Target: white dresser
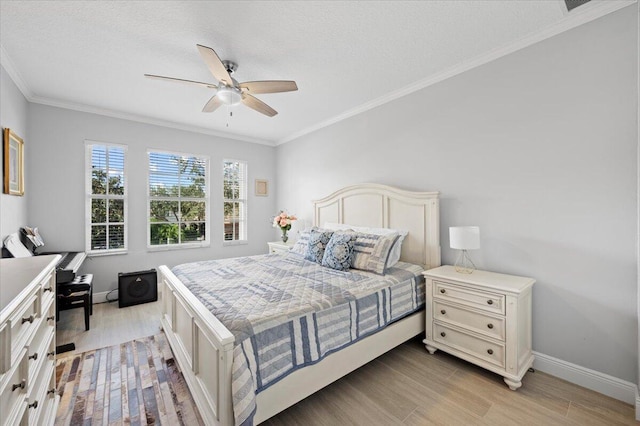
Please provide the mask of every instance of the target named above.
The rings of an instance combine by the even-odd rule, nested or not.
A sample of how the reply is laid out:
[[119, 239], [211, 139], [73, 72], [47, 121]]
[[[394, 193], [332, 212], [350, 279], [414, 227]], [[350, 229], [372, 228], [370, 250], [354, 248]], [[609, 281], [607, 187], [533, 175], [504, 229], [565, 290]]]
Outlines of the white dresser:
[[459, 357], [503, 376], [506, 384], [514, 391], [522, 386], [521, 379], [533, 363], [531, 317], [531, 291], [535, 279], [476, 270], [471, 274], [458, 273], [453, 266], [442, 266], [424, 272], [426, 283], [427, 314], [426, 319], [426, 337], [424, 342], [428, 351], [432, 354], [438, 349]]
[[59, 254], [24, 258], [0, 259], [0, 425], [53, 425], [60, 396], [55, 394], [55, 284], [55, 266], [60, 258]]

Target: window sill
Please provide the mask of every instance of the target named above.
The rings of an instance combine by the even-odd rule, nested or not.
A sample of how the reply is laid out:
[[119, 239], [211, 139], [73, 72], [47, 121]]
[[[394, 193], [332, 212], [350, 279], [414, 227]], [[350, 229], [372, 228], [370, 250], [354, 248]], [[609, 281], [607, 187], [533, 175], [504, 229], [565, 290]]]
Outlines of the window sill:
[[176, 250], [189, 249], [206, 248], [210, 247], [210, 243], [183, 244], [155, 246], [147, 246], [147, 252], [155, 252], [172, 251]]
[[223, 241], [223, 247], [228, 246], [247, 245], [249, 244], [248, 240], [232, 240], [230, 241]]
[[99, 257], [117, 255], [124, 255], [128, 254], [128, 250], [126, 249], [125, 250], [121, 250], [99, 251], [86, 251], [88, 258]]

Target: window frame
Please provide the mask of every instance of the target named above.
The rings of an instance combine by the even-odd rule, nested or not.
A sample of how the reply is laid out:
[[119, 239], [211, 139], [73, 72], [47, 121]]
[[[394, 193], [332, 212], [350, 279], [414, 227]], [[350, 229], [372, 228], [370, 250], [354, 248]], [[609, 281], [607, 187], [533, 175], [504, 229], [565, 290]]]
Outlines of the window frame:
[[[148, 148], [146, 152], [147, 171], [146, 188], [146, 235], [146, 245], [148, 251], [160, 251], [175, 250], [210, 247], [211, 243], [211, 208], [210, 204], [211, 200], [210, 192], [210, 165], [211, 163], [209, 155], [200, 154], [196, 154], [159, 149]], [[151, 200], [166, 201], [205, 201], [205, 241], [171, 244], [163, 244], [151, 245]], [[154, 153], [173, 155], [183, 157], [194, 157], [205, 161], [205, 186], [204, 190], [205, 194], [205, 198], [187, 198], [184, 200], [180, 197], [152, 197], [150, 193], [151, 174], [150, 163], [150, 154]], [[182, 223], [180, 219], [178, 226]]]
[[[248, 232], [248, 200], [249, 196], [248, 187], [249, 187], [248, 180], [248, 162], [244, 160], [233, 159], [229, 158], [224, 158], [221, 163], [222, 187], [222, 221], [223, 219], [222, 228], [222, 240], [223, 246], [244, 245], [249, 243]], [[224, 173], [225, 163], [229, 162], [236, 162], [244, 165], [244, 198], [232, 199], [226, 198], [224, 193], [225, 177]], [[228, 202], [241, 202], [244, 206], [244, 217], [240, 219], [240, 229], [239, 233], [241, 237], [244, 233], [244, 239], [230, 240], [225, 240], [224, 223], [224, 205]], [[242, 190], [239, 191], [242, 195]]]
[[[124, 254], [128, 253], [129, 244], [128, 243], [128, 198], [129, 175], [128, 170], [128, 146], [123, 144], [109, 143], [91, 140], [84, 140], [85, 150], [85, 252], [90, 256], [100, 256]], [[105, 199], [107, 208], [106, 220], [103, 224], [107, 226], [107, 245], [109, 240], [108, 233], [109, 226], [108, 205], [108, 200], [123, 200], [123, 222], [113, 222], [113, 224], [118, 224], [122, 223], [124, 230], [124, 247], [115, 249], [106, 249], [96, 250], [91, 248], [92, 220], [92, 199]], [[92, 170], [93, 150], [95, 146], [105, 147], [108, 153], [108, 148], [118, 148], [123, 150], [123, 160], [124, 194], [120, 195], [108, 194], [108, 190], [104, 195], [92, 193]]]

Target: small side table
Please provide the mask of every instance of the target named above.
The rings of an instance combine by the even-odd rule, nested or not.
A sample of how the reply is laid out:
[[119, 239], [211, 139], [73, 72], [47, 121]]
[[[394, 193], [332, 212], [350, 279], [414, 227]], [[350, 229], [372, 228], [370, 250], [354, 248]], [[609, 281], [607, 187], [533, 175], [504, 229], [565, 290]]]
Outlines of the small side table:
[[287, 252], [292, 248], [294, 243], [289, 241], [285, 243], [281, 241], [276, 241], [272, 242], [268, 242], [268, 244], [269, 254], [278, 253], [283, 253]]
[[534, 279], [476, 270], [471, 274], [458, 273], [453, 266], [443, 266], [422, 272], [426, 279], [426, 334], [424, 342], [428, 351], [432, 354], [439, 349], [501, 375], [511, 390], [515, 390], [522, 386], [521, 379], [532, 365], [534, 358], [532, 351], [532, 313], [531, 304]]

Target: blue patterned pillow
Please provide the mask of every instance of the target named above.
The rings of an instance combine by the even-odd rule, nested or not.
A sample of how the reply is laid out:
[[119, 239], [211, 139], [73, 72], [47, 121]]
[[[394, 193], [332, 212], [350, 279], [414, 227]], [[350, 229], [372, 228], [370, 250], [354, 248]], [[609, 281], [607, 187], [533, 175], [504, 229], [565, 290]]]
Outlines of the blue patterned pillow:
[[351, 267], [354, 246], [356, 239], [356, 234], [347, 232], [334, 232], [325, 250], [322, 260], [322, 265], [333, 269], [342, 271], [347, 270]]
[[304, 230], [300, 233], [297, 240], [289, 252], [305, 257], [308, 252], [309, 238], [311, 230], [318, 229], [314, 226], [313, 228]]
[[310, 232], [309, 239], [308, 248], [304, 258], [317, 263], [321, 263], [324, 255], [325, 249], [331, 238], [333, 231], [320, 230], [316, 230], [312, 229]]

